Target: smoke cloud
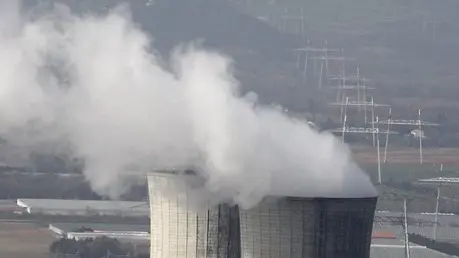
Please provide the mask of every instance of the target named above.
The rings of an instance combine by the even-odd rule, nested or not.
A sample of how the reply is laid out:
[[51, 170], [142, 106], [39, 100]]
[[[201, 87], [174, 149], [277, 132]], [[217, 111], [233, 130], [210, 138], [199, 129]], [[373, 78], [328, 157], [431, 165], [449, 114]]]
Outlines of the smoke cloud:
[[84, 159], [86, 177], [95, 191], [117, 197], [127, 187], [121, 176], [132, 166], [141, 169], [172, 167], [194, 167], [207, 179], [206, 190], [247, 207], [251, 206], [267, 195], [281, 195], [319, 197], [360, 197], [375, 196], [376, 192], [369, 179], [350, 158], [349, 150], [329, 133], [320, 133], [309, 128], [306, 122], [290, 118], [277, 109], [258, 105], [254, 94], [240, 96], [238, 81], [233, 76], [231, 59], [213, 51], [205, 50], [197, 44], [178, 46], [167, 60], [163, 60], [156, 54], [150, 37], [131, 21], [128, 9], [121, 6], [105, 14], [75, 15], [66, 6], [58, 6], [51, 12], [37, 17], [22, 12], [18, 1], [2, 1], [0, 5], [0, 132], [10, 145], [21, 146], [29, 150], [45, 146]]

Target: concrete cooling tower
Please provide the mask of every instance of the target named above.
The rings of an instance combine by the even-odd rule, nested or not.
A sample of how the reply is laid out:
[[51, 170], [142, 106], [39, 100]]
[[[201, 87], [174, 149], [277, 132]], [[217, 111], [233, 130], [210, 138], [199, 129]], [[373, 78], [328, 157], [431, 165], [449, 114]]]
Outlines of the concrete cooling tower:
[[[191, 204], [194, 184], [199, 184], [200, 180], [187, 182], [177, 187], [176, 173], [172, 172], [153, 173], [148, 176], [151, 214], [151, 258], [288, 258], [369, 258], [373, 219], [377, 198], [308, 198], [286, 197], [267, 197], [255, 207], [247, 210], [221, 205], [211, 207], [197, 212]], [[188, 174], [187, 178], [195, 177]], [[167, 189], [175, 189], [168, 192]]]
[[[230, 207], [226, 205], [213, 206], [207, 209], [200, 209], [196, 212], [196, 204], [191, 202], [189, 193], [192, 189], [194, 184], [198, 184], [201, 182], [191, 175], [180, 176], [182, 180], [184, 177], [187, 182], [178, 186], [177, 173], [164, 171], [152, 173], [148, 175], [149, 194], [150, 205], [151, 229], [150, 258], [241, 258], [240, 249], [239, 216], [237, 207]], [[172, 191], [166, 189], [168, 189], [175, 189]]]
[[365, 258], [369, 257], [373, 219], [377, 198], [342, 199], [324, 198], [302, 198], [283, 197], [279, 198], [267, 198], [256, 207], [249, 210], [240, 210], [241, 244], [242, 258], [263, 258], [267, 257], [286, 258]]

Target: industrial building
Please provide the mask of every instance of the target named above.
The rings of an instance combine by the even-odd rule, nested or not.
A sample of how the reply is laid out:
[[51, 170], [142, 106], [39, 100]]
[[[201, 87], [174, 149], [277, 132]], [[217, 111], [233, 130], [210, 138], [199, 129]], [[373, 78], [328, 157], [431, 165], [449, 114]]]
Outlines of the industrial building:
[[126, 230], [122, 231], [116, 230], [95, 230], [93, 227], [91, 231], [81, 232], [75, 232], [76, 227], [72, 230], [68, 230], [58, 224], [50, 224], [49, 229], [55, 237], [65, 238], [78, 240], [101, 237], [108, 237], [131, 242], [146, 242], [150, 240], [149, 232], [141, 231]]
[[[49, 224], [49, 229], [55, 238], [64, 238], [84, 241], [90, 239], [94, 239], [100, 237], [106, 237], [115, 239], [122, 243], [129, 243], [133, 249], [135, 253], [141, 254], [145, 254], [149, 253], [150, 240], [149, 225], [135, 224], [122, 224], [100, 223], [58, 223]], [[64, 257], [70, 257], [70, 255]]]
[[[370, 258], [405, 258], [406, 256], [404, 243], [401, 241], [395, 240], [393, 241], [388, 241], [385, 243], [373, 244], [371, 248], [371, 252]], [[454, 258], [457, 256], [453, 256], [438, 252], [434, 250], [427, 248], [424, 246], [415, 245], [411, 243], [410, 248], [409, 246], [410, 257], [419, 258]], [[377, 242], [382, 242], [380, 241], [374, 241]]]
[[[153, 172], [148, 175], [151, 216], [151, 258], [204, 258], [208, 257], [237, 258], [260, 258], [269, 257], [292, 258], [368, 258], [370, 254], [370, 248], [373, 219], [377, 198], [323, 198], [269, 197], [255, 207], [247, 210], [221, 205], [210, 206], [206, 209], [197, 211], [193, 206], [189, 195], [191, 184], [186, 184], [169, 192], [165, 190], [177, 183], [177, 173], [171, 171]], [[193, 173], [184, 177], [194, 177]]]
[[[409, 242], [408, 246], [405, 246], [405, 232], [402, 224], [403, 214], [399, 212], [377, 211], [375, 215], [375, 219], [373, 227], [373, 235], [370, 256], [372, 258], [384, 258], [388, 257], [399, 258], [407, 257], [406, 251], [407, 247], [409, 249], [410, 257], [423, 258], [436, 258], [457, 257], [446, 254], [427, 248], [426, 246], [418, 245], [412, 242]], [[432, 224], [434, 218], [434, 214], [423, 213], [412, 213], [408, 215], [408, 232], [419, 234], [432, 238], [433, 229]], [[440, 221], [444, 222], [454, 220], [455, 215], [449, 214], [442, 214]], [[430, 227], [424, 228], [422, 224], [418, 223], [422, 221], [431, 221]], [[445, 241], [444, 239], [436, 238], [441, 241]], [[443, 234], [437, 236], [444, 236]], [[445, 235], [449, 237], [450, 235]]]
[[[443, 242], [447, 242], [457, 244], [459, 243], [459, 215], [448, 213], [439, 213], [437, 217], [435, 213], [408, 213], [407, 216], [408, 232], [420, 235]], [[394, 234], [398, 236], [403, 235], [403, 229], [401, 226], [400, 219], [403, 215], [403, 213], [399, 212], [380, 211], [375, 213], [375, 224], [374, 228], [383, 228], [384, 230], [394, 232]]]
[[145, 217], [149, 216], [149, 209], [147, 204], [143, 202], [115, 201], [105, 201], [83, 200], [72, 200], [50, 199], [17, 199], [17, 205], [25, 210], [25, 212], [33, 214], [55, 215], [70, 216], [113, 216], [136, 217]]

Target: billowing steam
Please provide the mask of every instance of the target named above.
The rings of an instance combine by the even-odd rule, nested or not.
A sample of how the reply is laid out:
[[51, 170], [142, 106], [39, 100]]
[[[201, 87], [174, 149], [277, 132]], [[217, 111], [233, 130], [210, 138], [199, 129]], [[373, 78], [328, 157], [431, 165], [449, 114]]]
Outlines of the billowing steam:
[[313, 131], [305, 122], [292, 119], [276, 109], [257, 105], [253, 96], [241, 97], [238, 91], [238, 82], [232, 77], [231, 62], [228, 58], [195, 45], [187, 45], [176, 48], [169, 61], [160, 60], [152, 48], [150, 37], [132, 23], [125, 8], [119, 8], [105, 15], [76, 16], [64, 6], [60, 6], [53, 12], [34, 19], [22, 13], [16, 1], [1, 1], [0, 9], [0, 133], [12, 145], [24, 146], [30, 149], [40, 148], [46, 144], [85, 160], [85, 175], [96, 191], [115, 196], [126, 188], [119, 176], [132, 166], [142, 169], [173, 167], [194, 167], [207, 178], [207, 189], [248, 207], [267, 194], [279, 194], [330, 197], [356, 197], [375, 196], [375, 190], [368, 178], [351, 160], [347, 149], [330, 134]]

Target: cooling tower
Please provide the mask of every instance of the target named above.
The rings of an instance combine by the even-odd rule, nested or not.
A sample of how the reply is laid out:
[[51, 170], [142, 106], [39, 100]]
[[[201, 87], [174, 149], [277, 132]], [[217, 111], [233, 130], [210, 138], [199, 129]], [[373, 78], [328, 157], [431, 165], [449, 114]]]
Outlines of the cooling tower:
[[191, 202], [189, 194], [193, 184], [199, 184], [192, 175], [184, 175], [190, 179], [194, 179], [184, 184], [177, 184], [177, 173], [168, 171], [170, 172], [156, 172], [148, 175], [149, 195], [151, 216], [151, 231], [150, 258], [241, 258], [240, 251], [239, 214], [237, 208], [224, 205], [212, 206], [211, 208], [197, 209], [196, 204]]
[[241, 257], [247, 258], [369, 258], [373, 219], [377, 198], [338, 199], [332, 198], [299, 198], [283, 197], [281, 198], [267, 198], [254, 208], [247, 210], [240, 210]]
[[148, 175], [151, 216], [151, 258], [265, 258], [369, 258], [373, 219], [377, 198], [309, 198], [287, 197], [268, 197], [252, 209], [245, 210], [225, 205], [208, 206], [196, 210], [194, 190], [202, 188], [202, 182], [195, 174], [179, 176], [187, 179], [183, 182], [177, 181], [178, 174], [174, 172], [156, 172]]

